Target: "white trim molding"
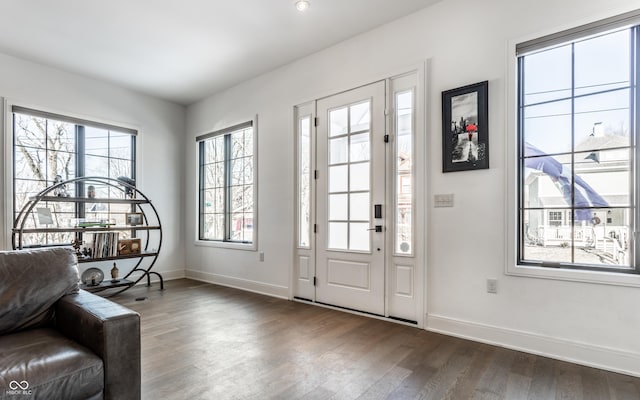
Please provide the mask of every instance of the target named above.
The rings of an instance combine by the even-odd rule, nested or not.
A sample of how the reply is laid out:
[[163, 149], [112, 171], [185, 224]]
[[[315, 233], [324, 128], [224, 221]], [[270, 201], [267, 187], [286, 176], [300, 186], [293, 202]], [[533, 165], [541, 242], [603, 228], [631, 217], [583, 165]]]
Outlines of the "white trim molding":
[[435, 315], [428, 315], [426, 330], [470, 340], [560, 360], [634, 376], [640, 377], [640, 353], [626, 350], [574, 341], [540, 334], [517, 330]]
[[199, 271], [189, 269], [185, 269], [186, 278], [219, 285], [247, 291], [270, 296], [287, 300], [289, 300], [289, 287], [285, 286], [276, 285], [250, 280], [218, 274]]

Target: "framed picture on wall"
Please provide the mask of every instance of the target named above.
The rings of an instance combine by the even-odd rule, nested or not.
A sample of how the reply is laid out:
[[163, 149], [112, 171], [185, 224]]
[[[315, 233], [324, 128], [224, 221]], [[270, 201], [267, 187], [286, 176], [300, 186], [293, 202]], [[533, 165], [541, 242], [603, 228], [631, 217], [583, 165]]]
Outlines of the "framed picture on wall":
[[478, 83], [442, 92], [443, 162], [443, 172], [449, 172], [482, 169], [489, 168], [488, 106], [488, 80]]

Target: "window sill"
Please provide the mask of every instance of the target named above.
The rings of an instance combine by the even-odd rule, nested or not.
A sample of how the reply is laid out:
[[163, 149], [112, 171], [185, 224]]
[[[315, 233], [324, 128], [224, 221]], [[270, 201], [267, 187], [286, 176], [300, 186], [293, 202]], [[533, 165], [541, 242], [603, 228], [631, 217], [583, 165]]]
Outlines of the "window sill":
[[575, 270], [569, 269], [542, 267], [523, 265], [515, 265], [509, 267], [506, 272], [506, 275], [558, 280], [611, 285], [635, 287], [640, 287], [640, 275], [633, 273], [624, 273], [600, 271]]
[[257, 247], [255, 243], [246, 243], [224, 242], [214, 241], [196, 240], [194, 244], [200, 247], [211, 247], [229, 249], [236, 250], [253, 251], [257, 251]]

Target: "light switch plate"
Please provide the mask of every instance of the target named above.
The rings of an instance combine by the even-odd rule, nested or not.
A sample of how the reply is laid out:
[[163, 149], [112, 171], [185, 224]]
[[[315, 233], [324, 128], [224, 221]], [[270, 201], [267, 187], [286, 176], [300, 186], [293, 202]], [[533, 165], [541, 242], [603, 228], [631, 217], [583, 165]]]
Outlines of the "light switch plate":
[[443, 207], [453, 207], [454, 205], [454, 194], [438, 194], [434, 195], [434, 207], [438, 208]]

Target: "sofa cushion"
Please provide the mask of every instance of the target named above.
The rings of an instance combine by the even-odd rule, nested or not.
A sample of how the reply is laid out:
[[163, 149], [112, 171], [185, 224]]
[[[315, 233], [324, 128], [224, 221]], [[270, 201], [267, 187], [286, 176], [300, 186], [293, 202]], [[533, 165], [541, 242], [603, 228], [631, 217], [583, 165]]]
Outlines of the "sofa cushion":
[[103, 362], [99, 357], [84, 347], [51, 329], [41, 328], [0, 336], [0, 399], [13, 399], [24, 396], [17, 396], [16, 390], [21, 394], [24, 388], [30, 393], [29, 399], [76, 399], [101, 398], [104, 386]]
[[78, 292], [78, 278], [77, 259], [72, 248], [68, 247], [51, 248], [0, 252], [0, 312], [0, 335], [36, 327], [42, 327], [51, 322], [53, 315], [52, 305], [64, 295]]

